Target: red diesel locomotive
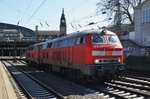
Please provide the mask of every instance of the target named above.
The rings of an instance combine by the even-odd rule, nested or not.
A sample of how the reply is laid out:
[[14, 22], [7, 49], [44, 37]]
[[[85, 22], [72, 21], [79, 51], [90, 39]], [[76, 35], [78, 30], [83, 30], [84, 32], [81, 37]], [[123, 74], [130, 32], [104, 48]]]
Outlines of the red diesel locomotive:
[[36, 44], [29, 46], [26, 52], [26, 61], [30, 64], [35, 64], [41, 68], [44, 68], [49, 71], [53, 71], [67, 75], [80, 80], [80, 79], [88, 81], [99, 81], [110, 80], [114, 77], [116, 77], [120, 76], [124, 69], [124, 65], [123, 48], [121, 43], [116, 34], [110, 31], [106, 30], [87, 30], [85, 31], [79, 32], [71, 34], [51, 40], [50, 40]]

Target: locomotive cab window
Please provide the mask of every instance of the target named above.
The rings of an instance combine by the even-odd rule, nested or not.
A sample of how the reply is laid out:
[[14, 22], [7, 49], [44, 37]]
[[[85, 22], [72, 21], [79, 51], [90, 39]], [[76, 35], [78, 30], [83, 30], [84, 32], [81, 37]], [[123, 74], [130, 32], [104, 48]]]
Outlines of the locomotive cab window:
[[106, 43], [105, 37], [101, 35], [95, 34], [96, 35], [92, 35], [92, 42], [95, 43]]
[[120, 43], [119, 38], [118, 37], [114, 35], [110, 35], [109, 37], [108, 35], [108, 42], [111, 44], [115, 44]]

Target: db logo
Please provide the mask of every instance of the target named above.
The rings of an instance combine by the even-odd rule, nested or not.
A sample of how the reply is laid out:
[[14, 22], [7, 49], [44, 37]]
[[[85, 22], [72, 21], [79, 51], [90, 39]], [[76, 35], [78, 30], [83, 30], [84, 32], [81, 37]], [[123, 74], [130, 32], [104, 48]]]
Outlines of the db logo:
[[112, 55], [112, 51], [106, 51], [106, 56], [111, 56]]

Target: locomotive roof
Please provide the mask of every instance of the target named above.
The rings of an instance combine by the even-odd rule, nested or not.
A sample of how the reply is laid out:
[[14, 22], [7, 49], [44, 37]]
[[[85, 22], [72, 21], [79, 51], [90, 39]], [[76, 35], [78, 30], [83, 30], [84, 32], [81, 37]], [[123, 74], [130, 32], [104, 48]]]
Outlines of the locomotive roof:
[[85, 30], [80, 32], [76, 32], [74, 33], [68, 34], [65, 36], [57, 38], [51, 40], [47, 40], [47, 41], [36, 44], [30, 46], [33, 46], [42, 45], [47, 43], [54, 42], [60, 40], [62, 40], [76, 36], [79, 36], [87, 34], [101, 34], [112, 35], [116, 35], [116, 34], [108, 30], [100, 29], [98, 30]]
[[100, 30], [87, 30], [81, 31], [81, 33], [92, 34], [100, 34], [113, 35], [117, 35], [115, 33], [108, 30], [102, 29], [98, 29]]
[[50, 43], [50, 41], [54, 41], [61, 40], [69, 38], [76, 36], [79, 36], [87, 34], [101, 34], [112, 35], [116, 35], [116, 34], [108, 30], [100, 29], [98, 30], [86, 30], [79, 32], [72, 33], [65, 36], [54, 39], [49, 41]]

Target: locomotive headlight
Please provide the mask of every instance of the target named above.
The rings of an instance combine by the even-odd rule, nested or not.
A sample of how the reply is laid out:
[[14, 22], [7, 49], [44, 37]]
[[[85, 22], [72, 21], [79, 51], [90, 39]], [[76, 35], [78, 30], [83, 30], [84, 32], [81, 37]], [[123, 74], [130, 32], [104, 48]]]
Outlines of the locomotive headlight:
[[118, 58], [118, 62], [121, 62], [121, 60], [122, 59]]
[[95, 59], [95, 64], [98, 64], [99, 62], [99, 60], [97, 59]]

